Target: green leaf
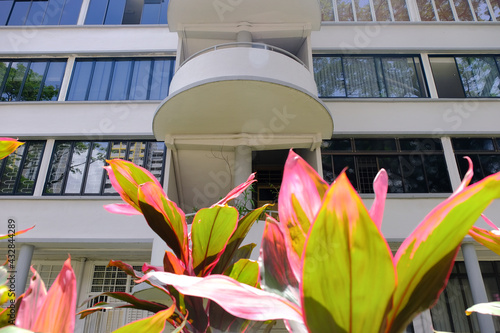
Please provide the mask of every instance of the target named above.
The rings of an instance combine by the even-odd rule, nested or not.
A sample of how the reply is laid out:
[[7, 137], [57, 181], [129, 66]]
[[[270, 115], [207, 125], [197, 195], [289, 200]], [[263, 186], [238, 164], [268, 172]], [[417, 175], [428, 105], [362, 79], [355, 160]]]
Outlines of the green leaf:
[[258, 285], [259, 271], [259, 267], [258, 262], [247, 259], [241, 259], [236, 263], [227, 268], [223, 275], [228, 276], [238, 281], [238, 282], [246, 284], [254, 287]]
[[394, 298], [394, 307], [389, 316], [389, 332], [400, 332], [410, 320], [419, 313], [435, 304], [449, 277], [457, 250], [463, 239], [488, 205], [494, 199], [500, 197], [500, 174], [495, 174], [461, 190], [453, 195], [430, 212], [413, 232], [403, 243], [397, 252], [395, 258], [398, 280], [398, 284]]
[[396, 282], [391, 252], [385, 240], [374, 223], [365, 207], [343, 172], [326, 194], [323, 204], [313, 225], [307, 241], [304, 256], [302, 289], [304, 318], [310, 332], [323, 332], [326, 326], [330, 332], [383, 332], [386, 315], [391, 305]]
[[469, 315], [473, 312], [477, 312], [478, 313], [491, 315], [500, 316], [500, 302], [490, 302], [488, 303], [480, 303], [475, 305], [471, 307], [466, 310], [466, 314]]
[[161, 311], [150, 317], [143, 319], [135, 321], [120, 328], [112, 332], [114, 333], [161, 333], [165, 326], [167, 320], [173, 313], [175, 309], [175, 305], [172, 305], [171, 307], [165, 310]]
[[192, 257], [194, 272], [195, 275], [202, 276], [209, 274], [218, 261], [237, 226], [238, 212], [234, 207], [224, 206], [214, 206], [216, 207], [202, 209], [196, 214], [192, 224], [192, 229], [191, 233], [192, 241]]
[[267, 204], [250, 212], [238, 221], [238, 225], [235, 231], [229, 240], [228, 244], [220, 258], [212, 273], [213, 274], [220, 274], [230, 265], [235, 254], [238, 250], [240, 246], [244, 239], [247, 235], [254, 223], [263, 213], [270, 204]]

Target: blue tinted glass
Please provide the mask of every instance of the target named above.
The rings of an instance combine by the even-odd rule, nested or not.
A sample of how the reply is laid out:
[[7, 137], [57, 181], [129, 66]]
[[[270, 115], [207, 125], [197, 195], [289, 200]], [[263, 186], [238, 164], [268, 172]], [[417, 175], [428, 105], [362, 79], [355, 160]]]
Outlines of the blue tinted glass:
[[45, 79], [43, 88], [41, 93], [40, 100], [49, 100], [53, 101], [57, 100], [59, 93], [63, 76], [66, 66], [66, 62], [51, 62]]
[[467, 97], [500, 97], [500, 73], [493, 57], [483, 57], [456, 57], [456, 61], [460, 74], [463, 86]]
[[18, 96], [20, 91], [21, 85], [25, 75], [28, 64], [27, 62], [13, 62], [10, 69], [4, 88], [2, 95], [0, 96], [0, 100], [5, 101], [13, 101], [18, 100]]
[[6, 25], [12, 6], [13, 2], [13, 0], [4, 1], [0, 0], [0, 25]]
[[45, 72], [47, 66], [47, 62], [32, 62], [27, 74], [26, 79], [22, 88], [22, 92], [20, 100], [27, 101], [33, 101], [37, 100], [40, 89]]
[[112, 61], [97, 61], [96, 63], [89, 94], [88, 100], [106, 100], [111, 74], [112, 65]]
[[47, 10], [43, 21], [43, 25], [58, 25], [60, 20], [61, 12], [64, 5], [64, 1], [58, 0], [49, 0], [48, 3]]
[[126, 0], [109, 0], [109, 3], [108, 8], [104, 22], [104, 24], [109, 25], [121, 24], [122, 22], [125, 8]]
[[45, 14], [47, 7], [47, 1], [34, 1], [30, 9], [25, 25], [41, 25], [44, 19]]
[[167, 10], [169, 2], [169, 0], [162, 0], [161, 8], [160, 13], [160, 18], [159, 23], [162, 24], [166, 24], [168, 23], [167, 16]]
[[14, 3], [14, 6], [9, 20], [8, 25], [24, 25], [31, 3], [32, 2], [20, 2], [18, 1]]
[[93, 62], [91, 61], [85, 61], [83, 62], [76, 62], [74, 71], [67, 98], [67, 100], [76, 100], [78, 101], [85, 100], [91, 74]]
[[99, 25], [103, 24], [108, 2], [107, 0], [91, 0], [88, 10], [85, 22], [85, 24], [91, 25], [94, 24]]
[[160, 10], [161, 3], [155, 3], [151, 2], [151, 3], [146, 2], [143, 8], [141, 20], [140, 24], [158, 24], [159, 20]]
[[66, 0], [66, 3], [63, 10], [61, 19], [59, 24], [62, 25], [73, 25], [77, 23], [80, 11], [82, 4], [82, 0]]
[[127, 100], [127, 91], [129, 86], [129, 82], [131, 71], [131, 61], [127, 60], [122, 60], [114, 62], [115, 64], [109, 97], [109, 100]]
[[174, 60], [155, 60], [153, 70], [153, 76], [150, 91], [150, 100], [161, 100], [167, 97], [168, 93], [169, 85], [173, 74], [173, 70]]
[[135, 61], [133, 74], [131, 82], [129, 100], [148, 100], [148, 89], [150, 80], [151, 68], [151, 60], [143, 60], [141, 61]]

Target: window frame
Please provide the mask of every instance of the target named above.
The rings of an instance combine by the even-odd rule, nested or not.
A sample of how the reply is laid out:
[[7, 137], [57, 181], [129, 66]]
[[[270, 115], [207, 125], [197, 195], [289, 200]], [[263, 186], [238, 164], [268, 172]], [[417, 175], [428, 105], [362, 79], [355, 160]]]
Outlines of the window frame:
[[[11, 27], [20, 26], [48, 26], [71, 25], [77, 25], [79, 15], [82, 10], [83, 4], [83, 0], [78, 0], [80, 4], [78, 9], [76, 9], [78, 12], [76, 16], [76, 20], [74, 22], [67, 24], [60, 24], [63, 20], [64, 15], [67, 4], [73, 0], [57, 0], [58, 4], [60, 8], [59, 16], [57, 20], [57, 24], [43, 24], [46, 20], [49, 7], [52, 3], [51, 0], [41, 0], [47, 2], [46, 8], [44, 10], [42, 19], [40, 24], [27, 24], [27, 21], [30, 16], [32, 8], [35, 2], [40, 2], [40, 0], [18, 0], [13, 0], [9, 12], [6, 16], [5, 23], [0, 26], [13, 26]], [[9, 24], [15, 7], [16, 2], [29, 2], [28, 8], [22, 24]], [[59, 2], [64, 1], [62, 4]]]

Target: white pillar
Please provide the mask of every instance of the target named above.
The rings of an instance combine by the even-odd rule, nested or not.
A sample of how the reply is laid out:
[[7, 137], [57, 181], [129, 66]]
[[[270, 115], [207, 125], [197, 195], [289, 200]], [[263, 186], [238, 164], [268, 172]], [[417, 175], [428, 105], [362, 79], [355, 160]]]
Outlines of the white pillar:
[[25, 287], [27, 282], [28, 276], [30, 270], [32, 258], [34, 250], [34, 245], [23, 244], [19, 251], [19, 257], [17, 258], [16, 267], [15, 292], [17, 297], [25, 292]]
[[[462, 251], [470, 287], [474, 304], [489, 302], [488, 301], [487, 295], [475, 249], [473, 243], [464, 243], [462, 246]], [[488, 315], [477, 314], [480, 330], [483, 333], [488, 333], [495, 332], [495, 329], [492, 317]]]
[[413, 324], [415, 333], [424, 333], [433, 332], [432, 318], [431, 317], [430, 310], [426, 310], [420, 314], [413, 320]]
[[[234, 180], [234, 186], [237, 186], [246, 181], [252, 172], [252, 149], [247, 146], [237, 146], [235, 149], [235, 155]], [[242, 194], [238, 199], [240, 203], [244, 204], [246, 208], [251, 209], [253, 208], [251, 203], [249, 199], [251, 199], [251, 193], [247, 191], [247, 192]]]

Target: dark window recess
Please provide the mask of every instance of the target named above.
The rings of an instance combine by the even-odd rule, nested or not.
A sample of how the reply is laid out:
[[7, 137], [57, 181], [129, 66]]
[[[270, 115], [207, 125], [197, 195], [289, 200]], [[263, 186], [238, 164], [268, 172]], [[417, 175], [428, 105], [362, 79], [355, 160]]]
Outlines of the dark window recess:
[[136, 58], [132, 59], [112, 58], [104, 58], [102, 59], [77, 59], [73, 72], [68, 91], [67, 100], [74, 100], [78, 101], [87, 100], [161, 100], [168, 96], [169, 85], [174, 73], [175, 60], [172, 58]]
[[415, 56], [360, 56], [318, 55], [313, 58], [314, 72], [320, 98], [345, 97], [367, 97], [371, 98], [386, 97], [396, 98], [401, 97], [409, 98], [428, 97], [419, 57]]
[[335, 139], [322, 142], [322, 160], [324, 179], [331, 184], [339, 174], [345, 169], [346, 175], [359, 193], [373, 193], [373, 181], [379, 170], [383, 168], [387, 171], [389, 178], [388, 193], [448, 193], [452, 191], [451, 185], [440, 139]]
[[35, 185], [39, 171], [39, 168], [45, 146], [45, 142], [41, 141], [27, 141], [22, 145], [13, 153], [6, 158], [0, 160], [0, 195], [33, 195]]
[[82, 0], [0, 0], [0, 25], [76, 25], [82, 4]]
[[85, 22], [86, 25], [109, 25], [132, 24], [167, 24], [167, 16], [168, 0], [91, 0]]
[[52, 195], [93, 195], [116, 194], [103, 167], [107, 164], [105, 160], [118, 158], [131, 161], [149, 170], [161, 183], [163, 179], [165, 153], [166, 149], [163, 142], [141, 141], [57, 141], [54, 148], [43, 194]]
[[57, 100], [61, 86], [62, 80], [66, 66], [66, 60], [18, 60], [14, 61], [6, 60], [0, 60], [0, 101], [53, 101]]
[[445, 57], [438, 56], [434, 57], [429, 57], [434, 79], [439, 97], [444, 98], [459, 98], [470, 97], [475, 98], [496, 97], [500, 97], [500, 57], [490, 56], [465, 56]]
[[467, 156], [472, 160], [474, 174], [471, 182], [473, 183], [478, 181], [489, 175], [493, 174], [500, 171], [500, 139], [490, 138], [452, 138], [452, 143], [461, 178], [464, 177], [468, 169], [469, 165], [467, 161], [464, 157]]

